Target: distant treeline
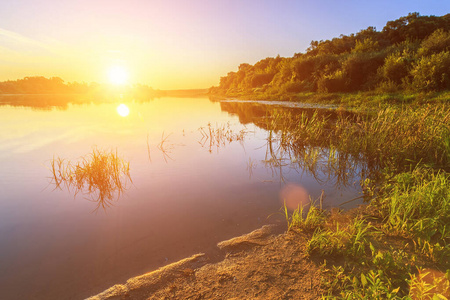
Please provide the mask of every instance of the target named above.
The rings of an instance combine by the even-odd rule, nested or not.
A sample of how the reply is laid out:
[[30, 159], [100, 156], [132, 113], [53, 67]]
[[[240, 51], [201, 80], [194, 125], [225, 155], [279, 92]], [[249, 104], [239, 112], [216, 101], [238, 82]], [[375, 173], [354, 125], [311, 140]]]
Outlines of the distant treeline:
[[58, 77], [47, 78], [40, 76], [34, 76], [30, 77], [26, 77], [22, 79], [15, 80], [11, 80], [0, 82], [0, 94], [32, 94], [55, 93], [84, 93], [92, 89], [95, 86], [84, 83], [64, 83], [64, 80]]
[[0, 94], [95, 94], [115, 93], [118, 89], [123, 94], [134, 96], [145, 96], [160, 97], [165, 95], [164, 91], [157, 90], [145, 85], [138, 85], [118, 87], [114, 86], [104, 85], [97, 83], [85, 83], [73, 82], [65, 83], [63, 79], [56, 77], [47, 78], [42, 76], [33, 76], [20, 79], [0, 82]]
[[374, 90], [381, 92], [414, 91], [429, 91], [450, 90], [450, 13], [440, 17], [434, 16], [421, 16], [417, 13], [411, 13], [407, 16], [388, 22], [381, 32], [371, 26], [354, 34], [341, 36], [330, 40], [312, 41], [305, 53], [297, 53], [292, 57], [268, 57], [252, 65], [245, 63], [240, 65], [237, 72], [231, 72], [220, 79], [220, 86], [210, 88], [210, 94], [234, 96], [257, 94], [269, 97], [290, 93], [313, 92], [350, 92]]

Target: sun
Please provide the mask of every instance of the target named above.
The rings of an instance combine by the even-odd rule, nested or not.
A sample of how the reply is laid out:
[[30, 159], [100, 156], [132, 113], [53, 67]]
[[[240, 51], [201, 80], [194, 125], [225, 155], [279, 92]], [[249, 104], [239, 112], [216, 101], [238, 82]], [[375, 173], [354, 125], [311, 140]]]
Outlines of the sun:
[[127, 83], [128, 79], [128, 73], [126, 69], [124, 67], [120, 66], [112, 66], [108, 71], [108, 75], [110, 83], [117, 85], [121, 85]]

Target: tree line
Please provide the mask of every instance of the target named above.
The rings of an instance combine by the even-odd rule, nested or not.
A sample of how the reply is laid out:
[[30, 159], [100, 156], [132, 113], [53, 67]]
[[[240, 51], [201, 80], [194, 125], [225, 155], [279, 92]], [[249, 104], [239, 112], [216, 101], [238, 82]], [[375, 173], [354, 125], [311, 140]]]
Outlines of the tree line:
[[388, 21], [381, 31], [377, 31], [375, 27], [369, 27], [354, 34], [340, 36], [330, 40], [312, 41], [305, 53], [297, 53], [290, 57], [270, 57], [263, 59], [252, 65], [245, 63], [239, 65], [237, 72], [230, 72], [225, 76], [220, 78], [220, 85], [210, 88], [210, 94], [236, 96], [250, 94], [260, 94], [268, 96], [290, 93], [313, 92], [325, 93], [330, 92], [351, 92], [375, 90], [381, 92], [416, 91], [422, 92], [446, 90], [450, 90], [450, 13], [443, 16], [422, 16], [418, 13], [411, 13], [394, 21]]
[[87, 83], [79, 83], [75, 82], [66, 84], [62, 78], [56, 77], [47, 78], [42, 76], [31, 76], [16, 80], [11, 80], [0, 82], [0, 94], [28, 94], [51, 93], [83, 93], [93, 88], [95, 84], [88, 85]]
[[41, 76], [31, 76], [16, 80], [11, 80], [0, 82], [0, 95], [3, 94], [89, 94], [97, 96], [104, 96], [108, 97], [112, 94], [119, 92], [125, 96], [128, 96], [136, 98], [144, 98], [149, 96], [154, 97], [161, 97], [165, 95], [166, 91], [156, 90], [146, 85], [138, 84], [127, 86], [117, 87], [104, 84], [100, 84], [95, 82], [89, 83], [69, 82], [67, 83], [59, 77], [52, 77], [48, 78]]

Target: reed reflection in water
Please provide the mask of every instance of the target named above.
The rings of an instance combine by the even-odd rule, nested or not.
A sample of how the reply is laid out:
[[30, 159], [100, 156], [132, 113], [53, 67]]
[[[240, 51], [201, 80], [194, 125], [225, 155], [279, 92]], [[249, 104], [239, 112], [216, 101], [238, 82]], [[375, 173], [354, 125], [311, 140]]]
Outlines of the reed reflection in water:
[[243, 145], [244, 138], [248, 132], [246, 128], [242, 129], [238, 132], [235, 132], [231, 127], [229, 122], [225, 124], [216, 124], [216, 126], [211, 125], [209, 122], [206, 127], [201, 127], [197, 130], [201, 133], [202, 137], [199, 143], [203, 148], [208, 148], [208, 150], [211, 154], [213, 148], [216, 147], [217, 151], [218, 151], [220, 147], [224, 147], [227, 143], [231, 143], [235, 141], [239, 142]]
[[68, 160], [57, 157], [52, 159], [51, 163], [52, 179], [51, 183], [54, 184], [56, 189], [63, 189], [64, 186], [76, 196], [80, 191], [88, 200], [98, 203], [94, 211], [96, 212], [101, 206], [104, 210], [112, 205], [114, 200], [119, 198], [124, 191], [128, 188], [128, 183], [132, 183], [130, 172], [129, 163], [118, 156], [117, 152], [109, 151], [102, 151], [94, 148], [92, 152], [84, 156], [77, 162], [72, 162]]

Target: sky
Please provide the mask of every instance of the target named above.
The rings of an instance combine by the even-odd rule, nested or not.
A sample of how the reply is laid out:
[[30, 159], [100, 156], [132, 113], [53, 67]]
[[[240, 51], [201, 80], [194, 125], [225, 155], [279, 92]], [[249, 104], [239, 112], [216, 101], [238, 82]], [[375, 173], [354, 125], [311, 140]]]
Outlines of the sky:
[[312, 40], [324, 40], [357, 32], [373, 25], [379, 32], [388, 21], [397, 19], [411, 12], [418, 12], [422, 15], [442, 16], [450, 12], [450, 0], [392, 0], [388, 1], [320, 0], [313, 1], [299, 0], [222, 0], [126, 0], [13, 0], [0, 2], [0, 81], [14, 80], [28, 76], [60, 77], [67, 82], [108, 82], [108, 70], [115, 68], [126, 70], [128, 83], [145, 84], [157, 89], [173, 89], [206, 88], [218, 84], [221, 76], [236, 70], [241, 63], [253, 64], [264, 58], [278, 56], [291, 57], [296, 53], [305, 52]]

